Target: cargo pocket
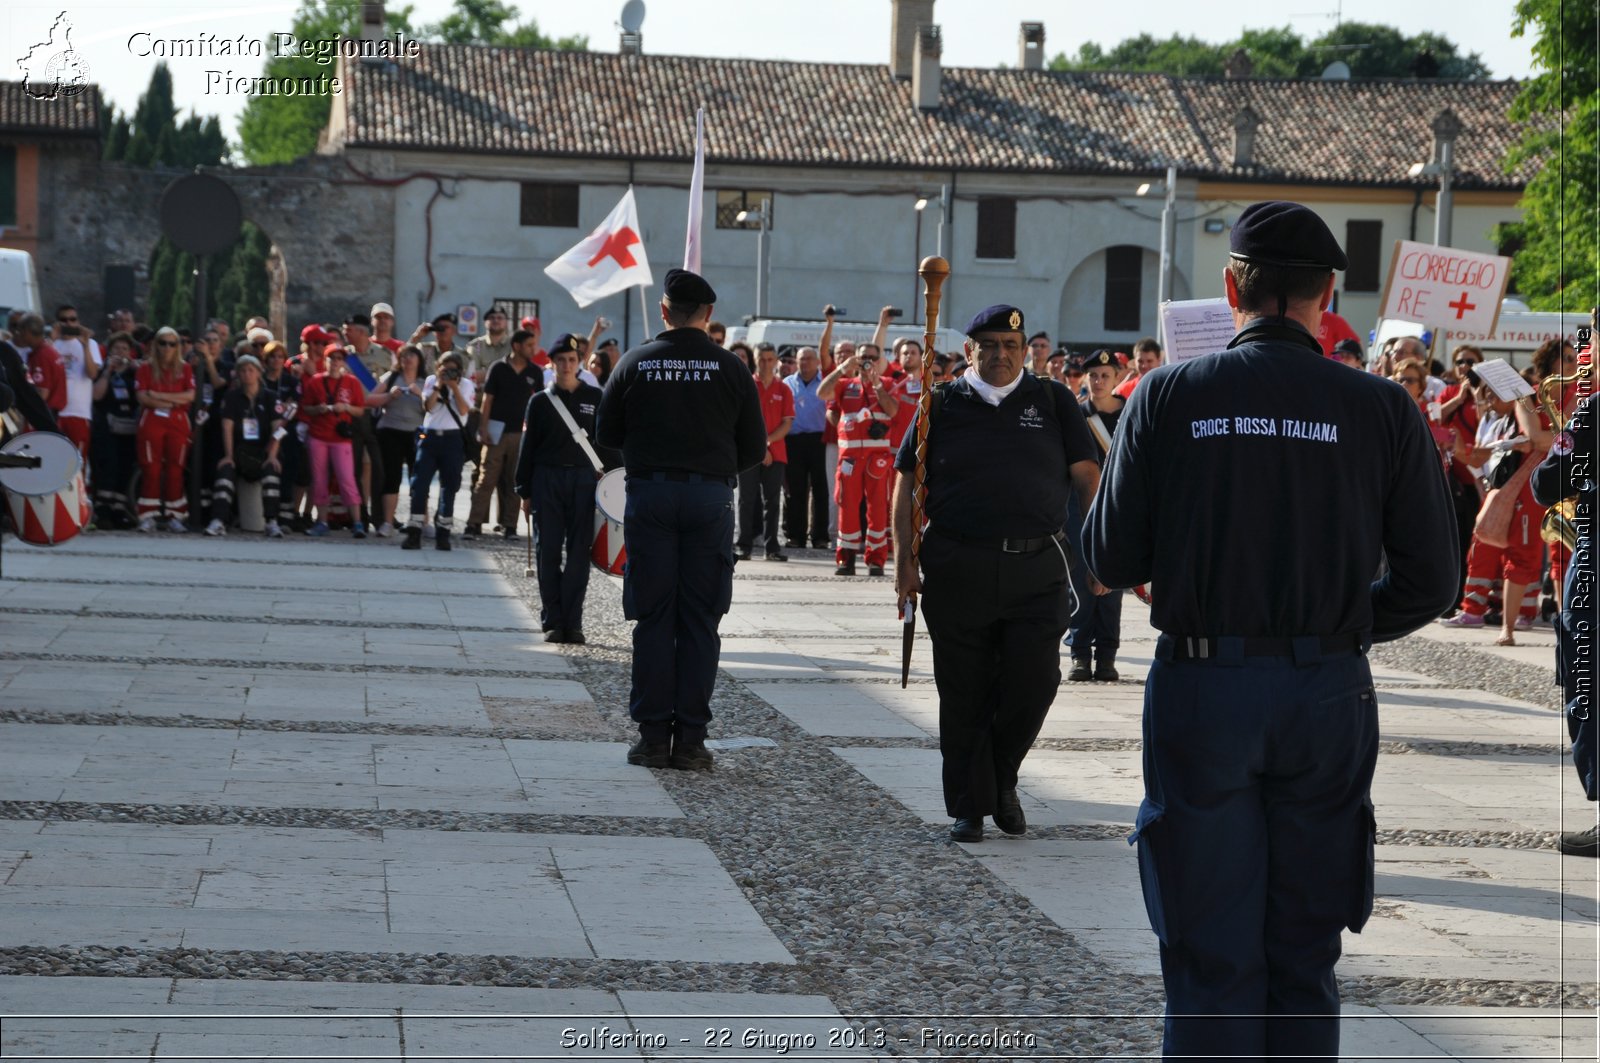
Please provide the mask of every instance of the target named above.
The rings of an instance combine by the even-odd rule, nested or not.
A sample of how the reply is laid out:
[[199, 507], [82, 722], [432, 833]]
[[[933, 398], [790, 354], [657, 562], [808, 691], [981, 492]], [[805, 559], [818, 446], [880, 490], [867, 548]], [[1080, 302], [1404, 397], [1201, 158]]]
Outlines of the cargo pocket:
[[1351, 906], [1346, 924], [1352, 932], [1359, 933], [1367, 922], [1373, 910], [1375, 869], [1375, 809], [1370, 799], [1364, 799], [1357, 810], [1358, 821], [1354, 830], [1355, 850], [1352, 854], [1354, 878], [1350, 885]]
[[631, 561], [624, 561], [623, 573], [622, 606], [625, 619], [629, 621], [634, 621], [638, 619], [635, 605], [634, 582], [631, 573]]
[[1171, 824], [1165, 820], [1164, 809], [1145, 800], [1141, 805], [1134, 832], [1129, 841], [1137, 846], [1141, 887], [1150, 925], [1163, 945], [1171, 947], [1180, 939], [1176, 905], [1177, 885], [1172, 873], [1174, 855], [1172, 851]]
[[718, 616], [725, 615], [731, 607], [735, 559], [731, 549], [719, 553], [720, 564], [717, 593], [714, 603], [714, 614]]

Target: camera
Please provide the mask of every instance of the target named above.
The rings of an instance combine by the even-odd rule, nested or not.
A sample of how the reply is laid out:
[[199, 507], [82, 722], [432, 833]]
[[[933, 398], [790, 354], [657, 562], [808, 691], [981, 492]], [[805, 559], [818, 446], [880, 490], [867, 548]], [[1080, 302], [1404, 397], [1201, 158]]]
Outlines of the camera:
[[873, 421], [868, 428], [869, 439], [876, 440], [885, 438], [889, 433], [889, 427], [886, 423], [879, 421]]
[[900, 308], [889, 308], [887, 312], [888, 319], [900, 319], [903, 315], [903, 310]]
[[833, 316], [838, 317], [842, 316], [847, 312], [842, 309], [837, 308], [832, 304], [828, 304], [823, 311], [825, 316]]
[[1468, 383], [1475, 387], [1481, 385], [1481, 380], [1474, 368], [1468, 367], [1465, 372], [1465, 377]]
[[460, 370], [448, 365], [440, 370], [439, 375], [441, 379], [454, 382], [460, 380], [461, 376]]

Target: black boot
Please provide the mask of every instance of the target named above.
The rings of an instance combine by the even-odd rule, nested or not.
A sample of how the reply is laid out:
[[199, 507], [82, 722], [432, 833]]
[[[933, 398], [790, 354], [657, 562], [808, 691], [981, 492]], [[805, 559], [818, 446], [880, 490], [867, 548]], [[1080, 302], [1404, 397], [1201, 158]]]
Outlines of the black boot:
[[435, 543], [437, 551], [449, 551], [452, 549], [451, 540], [451, 532], [449, 528], [443, 527], [436, 527]]
[[1073, 665], [1067, 677], [1069, 682], [1082, 682], [1089, 681], [1092, 677], [1090, 660], [1086, 658], [1073, 658]]
[[837, 564], [835, 574], [839, 576], [854, 576], [856, 573], [855, 561], [856, 555], [854, 551], [843, 551], [844, 559]]
[[409, 526], [404, 529], [404, 539], [401, 545], [402, 550], [421, 550], [422, 529], [418, 526]]
[[1097, 655], [1093, 676], [1094, 680], [1102, 682], [1117, 682], [1120, 676], [1114, 665], [1114, 655], [1110, 654]]

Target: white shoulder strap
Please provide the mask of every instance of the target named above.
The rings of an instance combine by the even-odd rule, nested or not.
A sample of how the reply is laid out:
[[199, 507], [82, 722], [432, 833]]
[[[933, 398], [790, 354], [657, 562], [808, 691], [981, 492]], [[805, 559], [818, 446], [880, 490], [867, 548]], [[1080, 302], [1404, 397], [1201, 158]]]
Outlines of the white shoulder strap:
[[1088, 425], [1103, 453], [1109, 453], [1111, 446], [1111, 437], [1100, 414], [1097, 412], [1087, 419]]
[[604, 466], [586, 435], [577, 424], [565, 405], [556, 394], [556, 385], [552, 382], [546, 389], [547, 397], [571, 434], [580, 447], [588, 457], [597, 473], [604, 473]]

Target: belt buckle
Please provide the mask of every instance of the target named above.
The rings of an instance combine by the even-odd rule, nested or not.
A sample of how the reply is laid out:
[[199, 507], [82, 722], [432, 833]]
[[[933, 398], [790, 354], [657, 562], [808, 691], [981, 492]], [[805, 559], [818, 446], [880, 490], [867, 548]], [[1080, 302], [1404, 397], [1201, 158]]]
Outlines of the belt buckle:
[[1010, 554], [1020, 554], [1026, 552], [1025, 548], [1014, 544], [1025, 542], [1025, 540], [1002, 539], [1000, 546], [1002, 552]]

